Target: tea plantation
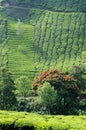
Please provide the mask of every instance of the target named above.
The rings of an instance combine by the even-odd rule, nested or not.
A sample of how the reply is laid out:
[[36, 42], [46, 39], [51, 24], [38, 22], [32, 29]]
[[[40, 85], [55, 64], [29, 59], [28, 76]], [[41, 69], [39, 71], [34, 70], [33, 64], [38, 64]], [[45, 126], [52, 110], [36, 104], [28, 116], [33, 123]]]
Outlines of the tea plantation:
[[0, 15], [0, 67], [5, 66], [7, 66], [7, 61], [8, 63], [7, 56], [7, 51], [8, 53], [7, 48], [7, 20], [2, 18]]
[[8, 25], [8, 50], [9, 48], [8, 54], [9, 62], [8, 66], [13, 73], [18, 76], [21, 75], [25, 75], [29, 73], [30, 77], [29, 78], [32, 76], [33, 78], [34, 72], [34, 27], [30, 25], [21, 23], [22, 22], [18, 22], [16, 23], [10, 22]]
[[[17, 107], [14, 107], [14, 109], [8, 109], [11, 110], [25, 111], [27, 107], [33, 110], [27, 112], [36, 112], [34, 113], [19, 112], [9, 111], [0, 111], [0, 130], [59, 130], [86, 130], [86, 115], [85, 117], [86, 111], [85, 109], [86, 105], [86, 100], [85, 96], [80, 98], [80, 94], [76, 98], [81, 100], [81, 108], [78, 108], [79, 112], [79, 116], [69, 115], [71, 116], [59, 115], [41, 115], [37, 114], [37, 111], [33, 108], [36, 104], [35, 99], [37, 95], [32, 90], [31, 85], [32, 83], [42, 71], [53, 69], [58, 69], [62, 74], [62, 71], [66, 72], [67, 76], [71, 75], [73, 68], [74, 67], [78, 68], [83, 66], [83, 59], [85, 59], [82, 54], [86, 54], [86, 0], [27, 0], [0, 0], [0, 95], [2, 99], [0, 99], [0, 109], [7, 110], [5, 108], [3, 109], [3, 102], [6, 107], [6, 99], [4, 103], [3, 97], [5, 97], [6, 95], [8, 100], [9, 100], [7, 93], [9, 94], [8, 87], [10, 91], [11, 85], [15, 90], [15, 86], [18, 91], [15, 92], [16, 98], [18, 102]], [[81, 71], [80, 75], [73, 75], [77, 84], [77, 91], [82, 93], [82, 88], [84, 88], [84, 93], [86, 93], [85, 89], [86, 87], [86, 71], [84, 71], [85, 75], [82, 77]], [[26, 86], [26, 93], [28, 93], [24, 98], [21, 94], [20, 88], [25, 89]], [[3, 73], [1, 77], [3, 67], [12, 72], [12, 80], [11, 77], [11, 73]], [[62, 97], [62, 103], [66, 106], [64, 103], [66, 101]], [[40, 111], [42, 107], [47, 110], [48, 107], [40, 106]], [[39, 78], [38, 83], [42, 80]], [[72, 101], [68, 99], [69, 103]], [[14, 92], [13, 88], [11, 92]], [[4, 96], [3, 92], [5, 92], [5, 96]], [[63, 84], [65, 83], [60, 80]], [[69, 83], [68, 86], [71, 88]], [[36, 90], [37, 85], [34, 89]], [[27, 78], [29, 80], [26, 82]], [[17, 78], [17, 82], [15, 82]], [[2, 91], [6, 89], [6, 91]], [[86, 59], [85, 64], [86, 66]], [[48, 78], [49, 80], [49, 75]], [[22, 84], [25, 83], [27, 84]], [[75, 105], [77, 104], [72, 104]], [[40, 113], [43, 114], [45, 113]]]
[[82, 66], [82, 52], [86, 51], [86, 15], [85, 11], [86, 7], [86, 1], [84, 0], [72, 1], [74, 0], [52, 0], [47, 0], [41, 1], [43, 0], [26, 1], [26, 0], [21, 2], [18, 0], [15, 2], [8, 0], [9, 5], [7, 6], [4, 4], [0, 10], [2, 17], [7, 19], [8, 20], [7, 25], [8, 55], [8, 66], [9, 70], [11, 70], [15, 76], [13, 77], [18, 77], [21, 75], [27, 75], [30, 77], [34, 77], [40, 72], [47, 69], [54, 68], [62, 69], [62, 70], [70, 72], [75, 64], [77, 66]]
[[22, 112], [2, 111], [0, 111], [0, 129], [3, 130], [29, 130], [27, 129], [32, 130], [85, 130], [86, 128], [86, 116], [67, 116], [59, 115], [55, 116], [51, 115], [52, 116], [48, 115], [42, 115], [30, 113]]
[[86, 14], [82, 13], [59, 13], [55, 12], [45, 11], [40, 17], [37, 22], [35, 26], [35, 33], [36, 55], [39, 57], [35, 59], [38, 59], [38, 63], [36, 60], [36, 64], [40, 63], [39, 64], [37, 67], [41, 69], [41, 71], [48, 68], [48, 69], [57, 67], [66, 71], [70, 71], [73, 65], [77, 65], [77, 66], [81, 65], [82, 61], [82, 52], [86, 50], [85, 44], [86, 38], [85, 32], [86, 32], [85, 22]]

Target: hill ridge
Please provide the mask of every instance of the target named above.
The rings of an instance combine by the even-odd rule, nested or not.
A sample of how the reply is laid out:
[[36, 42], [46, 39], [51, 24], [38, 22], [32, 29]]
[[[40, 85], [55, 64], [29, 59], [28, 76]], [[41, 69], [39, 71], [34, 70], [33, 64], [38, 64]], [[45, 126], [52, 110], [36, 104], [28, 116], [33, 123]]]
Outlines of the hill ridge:
[[[47, 8], [39, 7], [35, 7], [36, 10], [37, 9], [46, 10], [54, 12], [59, 12], [72, 13], [86, 13], [86, 11], [81, 10], [83, 11], [75, 11], [69, 10], [71, 11], [65, 10], [53, 10], [49, 8], [45, 9]], [[10, 5], [6, 7], [2, 6], [4, 9], [8, 8], [6, 9], [11, 8], [17, 8], [20, 9], [18, 8], [28, 10], [34, 8], [34, 7], [29, 7], [17, 6], [18, 5], [14, 6]]]

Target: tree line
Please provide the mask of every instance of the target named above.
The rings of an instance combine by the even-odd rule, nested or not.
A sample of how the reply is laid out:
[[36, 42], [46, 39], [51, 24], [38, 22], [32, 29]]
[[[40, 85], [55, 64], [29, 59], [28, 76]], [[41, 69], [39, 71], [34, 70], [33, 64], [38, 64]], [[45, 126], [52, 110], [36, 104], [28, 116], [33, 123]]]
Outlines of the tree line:
[[85, 101], [83, 106], [81, 102], [80, 95], [81, 94], [83, 90], [84, 92], [86, 89], [86, 82], [82, 75], [82, 71], [80, 67], [75, 66], [73, 67], [74, 73], [71, 75], [70, 75], [66, 72], [62, 72], [64, 71], [56, 69], [52, 69], [41, 72], [39, 76], [37, 78], [33, 83], [31, 87], [30, 82], [30, 81], [27, 76], [22, 76], [13, 80], [12, 77], [12, 73], [7, 70], [9, 69], [4, 68], [0, 69], [0, 109], [3, 110], [14, 110], [19, 111], [36, 112], [42, 114], [63, 114], [68, 115], [73, 114], [85, 113], [85, 108], [86, 104]]

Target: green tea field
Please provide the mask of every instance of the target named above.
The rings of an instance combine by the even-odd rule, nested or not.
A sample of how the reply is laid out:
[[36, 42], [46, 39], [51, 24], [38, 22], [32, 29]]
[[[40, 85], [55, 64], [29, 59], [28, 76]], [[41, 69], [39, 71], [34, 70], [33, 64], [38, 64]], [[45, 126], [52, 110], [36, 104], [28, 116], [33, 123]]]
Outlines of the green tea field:
[[48, 115], [42, 115], [30, 113], [22, 112], [14, 112], [8, 111], [10, 112], [4, 111], [0, 111], [0, 129], [2, 130], [6, 129], [7, 130], [29, 130], [27, 129], [32, 130], [85, 130], [86, 128], [86, 116], [67, 116], [59, 115], [55, 116], [51, 115], [52, 116]]
[[34, 71], [34, 27], [30, 25], [24, 24], [20, 22], [15, 23], [11, 22], [13, 23], [9, 23], [8, 26], [8, 51], [9, 49], [8, 54], [9, 63], [8, 66], [12, 72], [16, 75], [26, 75], [24, 74], [29, 73], [31, 77], [31, 74], [35, 74], [33, 73]]
[[[71, 71], [73, 66], [81, 66], [82, 64], [82, 52], [86, 51], [86, 14], [85, 12], [86, 2], [85, 0], [75, 1], [71, 0], [67, 1], [65, 0], [59, 1], [61, 0], [54, 0], [52, 3], [52, 0], [48, 1], [44, 0], [45, 1], [39, 0], [41, 1], [37, 0], [32, 1], [23, 1], [19, 3], [19, 1], [18, 0], [16, 4], [12, 3], [9, 7], [4, 7], [1, 11], [2, 16], [7, 18], [8, 22], [7, 29], [8, 29], [7, 33], [8, 47], [8, 69], [12, 71], [14, 75], [18, 76], [23, 75], [28, 75], [29, 77], [33, 77], [42, 71], [48, 69], [52, 68], [56, 68], [61, 69], [65, 71]], [[17, 6], [20, 4], [22, 6]]]

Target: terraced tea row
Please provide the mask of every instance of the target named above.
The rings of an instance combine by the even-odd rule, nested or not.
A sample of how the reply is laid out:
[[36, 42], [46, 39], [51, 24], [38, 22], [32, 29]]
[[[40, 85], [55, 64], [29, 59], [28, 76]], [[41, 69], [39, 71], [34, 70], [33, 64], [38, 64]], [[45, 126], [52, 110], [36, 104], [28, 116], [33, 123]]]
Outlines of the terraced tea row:
[[8, 64], [7, 57], [7, 21], [0, 16], [0, 67], [7, 67], [7, 62]]
[[82, 56], [81, 58], [82, 52], [86, 50], [86, 45], [85, 47], [86, 41], [86, 14], [84, 13], [59, 13], [55, 12], [45, 11], [46, 12], [42, 14], [36, 24], [35, 29], [36, 48], [35, 57], [35, 63], [38, 69], [39, 70], [41, 71], [45, 69], [55, 68], [56, 67], [62, 69], [69, 72], [73, 65], [80, 65], [82, 61]]
[[30, 25], [24, 24], [20, 22], [21, 23], [16, 23], [10, 22], [8, 28], [8, 46], [9, 50], [8, 55], [9, 62], [8, 66], [11, 71], [13, 72], [13, 74], [17, 76], [22, 75], [26, 75], [30, 76], [31, 79], [34, 75], [34, 27]]

